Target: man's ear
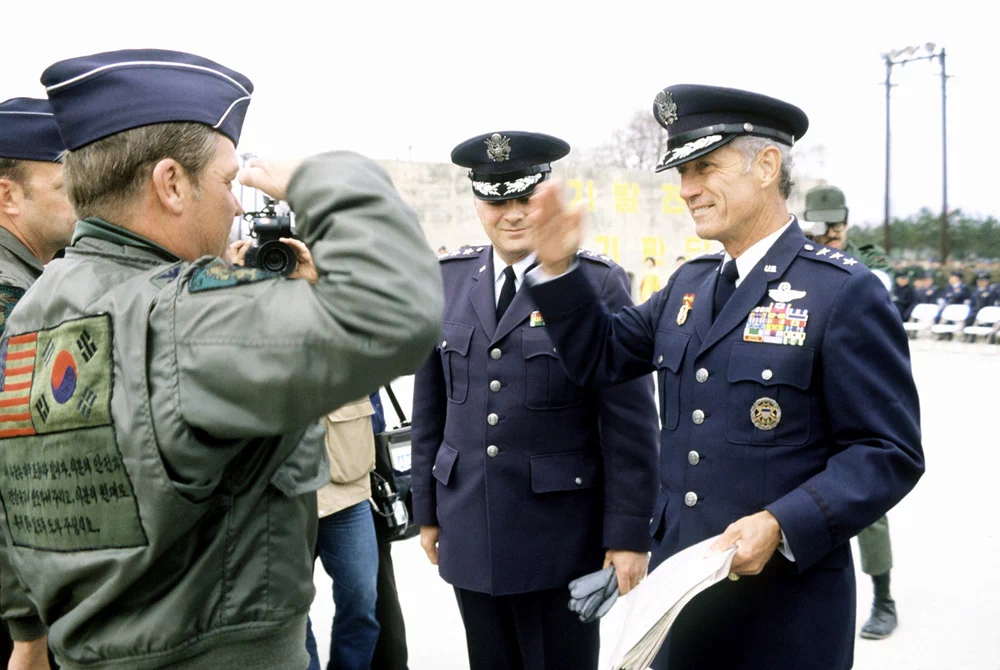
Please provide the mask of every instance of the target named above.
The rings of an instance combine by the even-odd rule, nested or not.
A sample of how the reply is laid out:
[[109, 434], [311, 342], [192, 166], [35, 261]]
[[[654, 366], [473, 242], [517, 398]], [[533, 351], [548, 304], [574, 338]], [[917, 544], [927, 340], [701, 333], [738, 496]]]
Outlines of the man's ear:
[[782, 159], [780, 150], [777, 147], [770, 145], [761, 150], [757, 155], [754, 162], [754, 171], [759, 183], [761, 190], [765, 190], [777, 182], [780, 178], [781, 167]]
[[20, 183], [10, 179], [0, 178], [0, 211], [12, 218], [21, 214], [21, 204], [24, 199], [24, 190]]
[[194, 186], [182, 165], [173, 158], [165, 158], [156, 163], [152, 171], [151, 182], [154, 194], [162, 207], [171, 213], [177, 215], [182, 214], [185, 207], [193, 197]]

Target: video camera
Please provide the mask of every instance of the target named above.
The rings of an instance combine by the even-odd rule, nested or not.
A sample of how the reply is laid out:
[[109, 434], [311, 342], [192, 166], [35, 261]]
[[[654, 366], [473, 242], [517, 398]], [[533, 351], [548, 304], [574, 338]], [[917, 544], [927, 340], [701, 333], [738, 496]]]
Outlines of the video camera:
[[244, 258], [245, 266], [277, 273], [287, 277], [295, 271], [297, 264], [295, 250], [287, 244], [280, 241], [280, 238], [289, 238], [294, 236], [293, 224], [289, 213], [277, 213], [277, 201], [264, 195], [264, 206], [260, 211], [244, 213], [243, 218], [250, 223], [250, 234], [254, 239]]

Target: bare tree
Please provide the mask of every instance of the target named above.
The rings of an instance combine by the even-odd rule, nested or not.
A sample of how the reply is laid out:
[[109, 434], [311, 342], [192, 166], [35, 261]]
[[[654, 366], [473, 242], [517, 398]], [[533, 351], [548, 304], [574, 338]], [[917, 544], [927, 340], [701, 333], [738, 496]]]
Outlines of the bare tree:
[[594, 149], [591, 153], [592, 162], [599, 167], [614, 168], [624, 168], [636, 170], [653, 170], [666, 151], [667, 134], [655, 120], [650, 110], [636, 110], [625, 127], [615, 130], [612, 134], [611, 141]]

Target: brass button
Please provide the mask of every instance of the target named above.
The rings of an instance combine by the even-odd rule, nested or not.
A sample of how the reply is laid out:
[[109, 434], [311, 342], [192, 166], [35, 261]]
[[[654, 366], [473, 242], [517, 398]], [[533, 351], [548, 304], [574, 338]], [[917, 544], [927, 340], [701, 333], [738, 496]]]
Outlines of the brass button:
[[690, 465], [694, 466], [699, 464], [700, 460], [700, 454], [696, 451], [693, 450], [688, 453], [688, 461]]
[[734, 572], [730, 572], [728, 576], [729, 580], [735, 582], [739, 580], [740, 576]]
[[762, 379], [766, 381], [772, 379], [773, 375], [773, 374], [772, 370], [768, 369], [764, 369], [761, 374]]
[[501, 350], [499, 348], [495, 348], [491, 350], [490, 355], [493, 360], [498, 360], [501, 358], [502, 354]]
[[709, 373], [705, 368], [701, 368], [696, 371], [696, 380], [700, 383], [704, 383], [709, 377]]
[[490, 384], [490, 390], [493, 392], [499, 392], [501, 389], [501, 383], [497, 380], [493, 380]]
[[489, 445], [487, 449], [487, 455], [492, 458], [497, 456], [499, 452], [498, 446], [493, 445]]
[[581, 486], [583, 483], [583, 482], [582, 478], [578, 477], [576, 478], [575, 479], [575, 483], [577, 486]]
[[705, 413], [699, 409], [695, 409], [692, 414], [692, 420], [694, 424], [698, 425], [702, 424], [705, 418]]
[[688, 492], [685, 494], [684, 501], [686, 506], [691, 507], [695, 506], [697, 504], [698, 498], [697, 494], [694, 492]]
[[499, 419], [498, 414], [492, 413], [487, 416], [487, 421], [490, 426], [495, 426], [499, 423]]

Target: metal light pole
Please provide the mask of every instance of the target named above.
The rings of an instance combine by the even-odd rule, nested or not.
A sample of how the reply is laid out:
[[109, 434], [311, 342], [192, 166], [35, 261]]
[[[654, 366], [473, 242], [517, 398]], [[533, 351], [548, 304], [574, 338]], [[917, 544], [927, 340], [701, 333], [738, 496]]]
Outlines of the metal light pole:
[[947, 96], [946, 51], [942, 47], [939, 53], [935, 53], [936, 47], [935, 43], [927, 43], [922, 47], [929, 55], [915, 56], [921, 47], [913, 46], [882, 54], [886, 65], [886, 177], [884, 215], [884, 237], [886, 252], [890, 251], [891, 242], [890, 225], [890, 114], [891, 80], [892, 67], [896, 65], [904, 65], [909, 62], [921, 60], [939, 60], [941, 67], [942, 115], [942, 209], [940, 219], [940, 263], [945, 263], [950, 252], [947, 183]]

